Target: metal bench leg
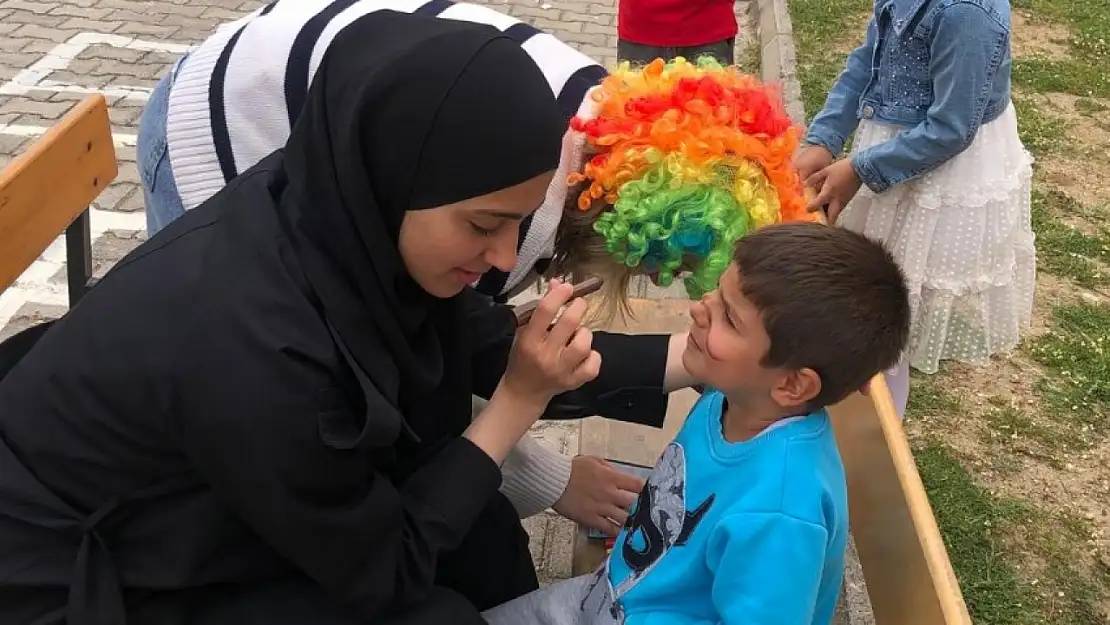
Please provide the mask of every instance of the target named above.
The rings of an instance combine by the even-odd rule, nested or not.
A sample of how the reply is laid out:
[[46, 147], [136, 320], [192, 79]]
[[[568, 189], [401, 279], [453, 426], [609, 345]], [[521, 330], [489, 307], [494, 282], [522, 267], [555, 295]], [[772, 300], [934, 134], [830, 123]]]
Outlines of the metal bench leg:
[[90, 215], [87, 208], [67, 227], [65, 235], [66, 243], [67, 283], [71, 309], [76, 304], [91, 286], [93, 271], [91, 235], [90, 230]]

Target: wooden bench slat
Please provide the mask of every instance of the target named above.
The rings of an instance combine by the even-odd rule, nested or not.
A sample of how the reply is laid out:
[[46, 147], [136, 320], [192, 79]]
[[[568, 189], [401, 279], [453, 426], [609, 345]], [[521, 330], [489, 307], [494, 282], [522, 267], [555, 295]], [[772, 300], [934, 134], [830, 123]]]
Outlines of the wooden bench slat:
[[24, 153], [13, 160], [0, 173], [0, 293], [10, 286], [23, 272], [88, 206], [118, 174], [107, 104], [102, 94], [84, 99], [55, 126], [51, 128]]
[[855, 394], [830, 410], [847, 477], [851, 529], [877, 625], [971, 625], [970, 618], [902, 426], [883, 378], [878, 376], [873, 380], [870, 397]]

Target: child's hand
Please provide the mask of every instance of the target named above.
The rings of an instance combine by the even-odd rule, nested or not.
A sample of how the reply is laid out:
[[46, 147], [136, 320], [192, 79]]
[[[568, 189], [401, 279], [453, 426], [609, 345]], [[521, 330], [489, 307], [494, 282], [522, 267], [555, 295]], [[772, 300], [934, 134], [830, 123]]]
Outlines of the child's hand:
[[799, 173], [800, 178], [804, 181], [816, 173], [832, 164], [834, 157], [829, 150], [822, 146], [818, 145], [808, 145], [799, 150], [795, 158], [795, 166]]
[[806, 179], [804, 184], [819, 190], [818, 194], [810, 203], [808, 208], [811, 212], [826, 207], [827, 220], [830, 225], [835, 224], [839, 215], [859, 190], [862, 184], [851, 163], [850, 159], [846, 158], [838, 161], [813, 174]]

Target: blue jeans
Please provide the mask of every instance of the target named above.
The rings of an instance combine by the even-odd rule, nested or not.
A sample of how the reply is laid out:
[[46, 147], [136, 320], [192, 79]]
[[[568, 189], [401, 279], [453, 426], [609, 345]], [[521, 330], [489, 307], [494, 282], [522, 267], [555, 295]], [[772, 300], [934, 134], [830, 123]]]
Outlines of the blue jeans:
[[141, 115], [137, 140], [137, 163], [142, 184], [146, 211], [148, 236], [152, 237], [169, 223], [183, 215], [185, 210], [175, 182], [167, 145], [167, 124], [169, 95], [172, 84], [182, 61], [183, 56], [155, 87]]

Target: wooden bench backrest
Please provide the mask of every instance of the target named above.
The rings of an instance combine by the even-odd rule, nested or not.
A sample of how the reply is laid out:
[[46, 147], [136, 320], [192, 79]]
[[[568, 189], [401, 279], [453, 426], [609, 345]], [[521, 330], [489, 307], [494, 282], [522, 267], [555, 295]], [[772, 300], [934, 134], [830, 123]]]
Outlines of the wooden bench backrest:
[[83, 100], [55, 126], [51, 128], [24, 153], [13, 160], [0, 173], [0, 292], [8, 288], [46, 248], [75, 220], [118, 174], [107, 104], [104, 97], [98, 94]]
[[882, 375], [873, 380], [869, 396], [855, 394], [830, 410], [847, 477], [851, 529], [877, 625], [971, 625], [971, 621], [903, 429]]
[[[846, 472], [852, 532], [877, 625], [972, 625], [907, 441], [883, 378], [876, 376], [869, 397], [855, 394], [830, 410]], [[672, 394], [666, 423], [662, 431], [593, 417], [583, 422], [579, 452], [639, 464], [653, 465], [664, 447], [673, 437], [696, 398], [694, 391], [686, 390]], [[687, 302], [633, 300], [637, 320], [612, 329], [627, 332], [679, 332], [688, 328]], [[572, 571], [578, 575], [592, 571], [605, 555], [597, 541], [586, 540], [586, 532], [580, 529], [576, 539]]]

